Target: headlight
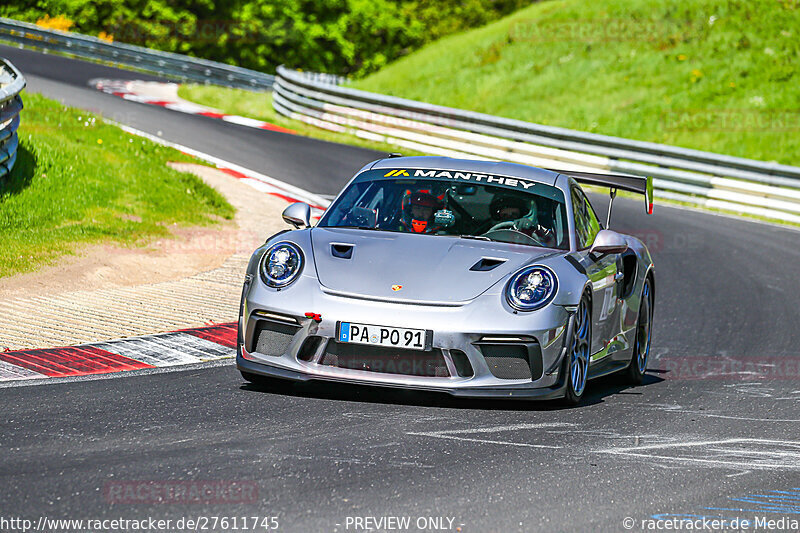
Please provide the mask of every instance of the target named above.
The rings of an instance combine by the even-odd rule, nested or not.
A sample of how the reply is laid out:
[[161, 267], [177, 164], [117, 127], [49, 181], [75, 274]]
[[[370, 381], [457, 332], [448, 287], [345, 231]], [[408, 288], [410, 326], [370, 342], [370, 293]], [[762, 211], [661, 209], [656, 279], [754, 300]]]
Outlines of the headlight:
[[532, 311], [545, 306], [553, 299], [557, 291], [558, 285], [557, 279], [552, 270], [543, 266], [531, 266], [523, 269], [513, 276], [506, 287], [506, 297], [510, 305], [515, 309], [522, 311]]
[[272, 287], [278, 288], [287, 286], [295, 280], [301, 271], [303, 266], [303, 255], [299, 247], [292, 243], [288, 242], [281, 242], [270, 247], [262, 257], [260, 269], [262, 280], [268, 285]]

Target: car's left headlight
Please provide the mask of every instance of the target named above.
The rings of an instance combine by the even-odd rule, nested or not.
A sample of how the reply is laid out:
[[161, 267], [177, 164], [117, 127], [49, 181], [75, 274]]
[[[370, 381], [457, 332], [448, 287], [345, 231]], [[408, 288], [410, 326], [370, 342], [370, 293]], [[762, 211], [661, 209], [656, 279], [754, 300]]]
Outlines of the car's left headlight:
[[516, 273], [509, 281], [506, 288], [506, 297], [509, 304], [515, 309], [522, 311], [530, 311], [545, 307], [554, 297], [558, 288], [558, 282], [555, 273], [546, 266], [529, 266]]
[[284, 287], [292, 283], [298, 276], [302, 269], [304, 260], [302, 252], [298, 246], [290, 242], [280, 242], [270, 247], [265, 253], [262, 258], [260, 268], [262, 280], [268, 285], [272, 287], [279, 288]]

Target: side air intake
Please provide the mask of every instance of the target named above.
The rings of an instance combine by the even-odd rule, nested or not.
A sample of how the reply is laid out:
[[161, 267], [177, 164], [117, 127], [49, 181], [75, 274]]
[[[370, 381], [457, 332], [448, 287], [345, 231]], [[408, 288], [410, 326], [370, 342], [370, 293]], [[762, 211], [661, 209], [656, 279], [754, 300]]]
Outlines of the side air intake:
[[331, 253], [333, 257], [344, 259], [351, 259], [354, 249], [354, 245], [350, 244], [338, 243], [331, 243]]
[[538, 380], [542, 375], [542, 355], [540, 346], [536, 339], [527, 337], [495, 336], [482, 338], [476, 345], [483, 355], [491, 373], [496, 377], [502, 379], [513, 379]]
[[299, 327], [271, 321], [263, 320], [257, 320], [253, 338], [253, 345], [250, 351], [269, 356], [281, 356], [286, 353]]

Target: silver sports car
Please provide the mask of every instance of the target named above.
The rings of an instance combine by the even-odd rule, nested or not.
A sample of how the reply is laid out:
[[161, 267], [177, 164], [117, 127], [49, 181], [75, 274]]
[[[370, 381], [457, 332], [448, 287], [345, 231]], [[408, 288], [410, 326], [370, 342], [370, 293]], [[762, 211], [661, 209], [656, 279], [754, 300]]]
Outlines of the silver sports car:
[[300, 203], [289, 205], [282, 217], [296, 229], [275, 234], [253, 253], [247, 270], [240, 309], [237, 366], [246, 380], [256, 382], [277, 378], [300, 381], [319, 380], [440, 391], [457, 396], [539, 399], [562, 398], [571, 405], [581, 401], [588, 380], [621, 370], [632, 384], [640, 384], [647, 367], [654, 301], [654, 272], [650, 253], [640, 240], [605, 229], [578, 182], [610, 188], [612, 203], [618, 189], [644, 194], [648, 213], [652, 211], [652, 182], [647, 178], [547, 170], [515, 164], [432, 157], [393, 157], [368, 164], [357, 173], [312, 228], [310, 206]]

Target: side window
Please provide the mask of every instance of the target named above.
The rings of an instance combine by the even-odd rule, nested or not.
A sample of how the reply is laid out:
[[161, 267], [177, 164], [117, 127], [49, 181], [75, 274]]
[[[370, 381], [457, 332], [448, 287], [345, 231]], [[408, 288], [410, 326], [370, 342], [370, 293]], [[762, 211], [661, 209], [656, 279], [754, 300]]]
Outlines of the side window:
[[569, 249], [569, 243], [567, 219], [565, 204], [560, 202], [559, 202], [555, 208], [554, 227], [556, 239], [556, 247], [560, 249]]
[[588, 247], [593, 243], [597, 234], [602, 228], [595, 211], [588, 199], [581, 191], [580, 194], [583, 198], [588, 217], [589, 227], [589, 238], [587, 244]]
[[581, 190], [576, 187], [572, 187], [572, 200], [574, 212], [575, 226], [578, 249], [584, 249], [590, 247], [601, 228], [599, 221], [590, 203]]

